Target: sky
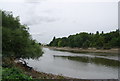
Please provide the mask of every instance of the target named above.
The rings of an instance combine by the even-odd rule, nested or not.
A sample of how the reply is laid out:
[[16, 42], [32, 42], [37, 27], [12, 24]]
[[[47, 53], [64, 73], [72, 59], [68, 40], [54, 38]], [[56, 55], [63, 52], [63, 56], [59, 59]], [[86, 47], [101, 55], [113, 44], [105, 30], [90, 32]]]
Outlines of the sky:
[[39, 42], [44, 43], [48, 43], [53, 39], [54, 35], [56, 38], [61, 37], [67, 36], [82, 32], [88, 32], [95, 33], [96, 31], [100, 31], [109, 32], [118, 29], [118, 0], [9, 0], [11, 1], [4, 0], [0, 0], [0, 9], [8, 11], [12, 11], [14, 16], [18, 16], [20, 17], [20, 21], [22, 24], [26, 24], [29, 28], [29, 33], [30, 31], [31, 36]]

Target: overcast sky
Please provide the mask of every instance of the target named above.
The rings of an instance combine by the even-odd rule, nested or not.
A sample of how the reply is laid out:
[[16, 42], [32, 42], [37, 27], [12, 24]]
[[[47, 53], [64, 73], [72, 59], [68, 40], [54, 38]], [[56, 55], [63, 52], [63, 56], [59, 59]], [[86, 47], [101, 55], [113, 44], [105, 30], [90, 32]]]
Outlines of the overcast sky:
[[9, 2], [6, 0], [1, 0], [0, 3], [0, 9], [8, 11], [12, 11], [14, 16], [20, 16], [21, 23], [23, 24], [27, 24], [30, 29], [29, 31], [33, 38], [42, 43], [49, 43], [52, 39], [54, 36], [59, 37], [67, 36], [81, 32], [90, 32], [94, 33], [97, 31], [102, 31], [107, 32], [115, 30], [118, 28], [118, 0], [35, 0], [11, 0], [11, 2]]

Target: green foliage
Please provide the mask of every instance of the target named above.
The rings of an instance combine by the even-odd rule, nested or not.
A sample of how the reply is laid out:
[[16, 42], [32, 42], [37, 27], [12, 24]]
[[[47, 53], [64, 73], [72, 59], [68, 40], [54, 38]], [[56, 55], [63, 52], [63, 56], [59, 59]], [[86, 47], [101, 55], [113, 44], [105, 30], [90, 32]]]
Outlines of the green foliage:
[[32, 38], [29, 33], [28, 31], [28, 27], [25, 25], [21, 25], [20, 22], [19, 17], [13, 17], [12, 13], [10, 12], [8, 12], [2, 11], [2, 51], [3, 57], [14, 57], [19, 59], [20, 58], [37, 58], [41, 56], [42, 54], [42, 50], [39, 44], [40, 43], [38, 43], [34, 40], [32, 40]]
[[104, 33], [102, 30], [102, 33], [99, 33], [99, 31], [96, 32], [96, 34], [83, 32], [75, 35], [71, 35], [67, 37], [59, 38], [53, 38], [55, 39], [51, 41], [49, 45], [50, 46], [66, 47], [73, 47], [71, 48], [75, 47], [84, 48], [94, 47], [100, 49], [108, 49], [116, 47], [120, 47], [119, 41], [120, 42], [119, 30], [115, 30], [117, 31], [108, 32], [110, 33]]
[[2, 81], [11, 80], [15, 80], [19, 81], [23, 80], [28, 81], [32, 80], [32, 77], [25, 75], [20, 69], [13, 67], [11, 68], [2, 68]]
[[89, 42], [88, 40], [84, 42], [82, 47], [84, 48], [88, 48], [90, 44], [90, 40]]

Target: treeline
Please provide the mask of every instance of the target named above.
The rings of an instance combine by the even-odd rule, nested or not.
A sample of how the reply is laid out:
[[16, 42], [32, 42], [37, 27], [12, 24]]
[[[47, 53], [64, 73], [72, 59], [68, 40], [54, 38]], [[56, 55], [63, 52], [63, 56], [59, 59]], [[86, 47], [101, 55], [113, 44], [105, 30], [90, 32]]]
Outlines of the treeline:
[[102, 34], [101, 32], [100, 34], [98, 30], [95, 34], [93, 33], [85, 33], [87, 32], [78, 33], [75, 35], [71, 35], [67, 37], [60, 38], [56, 38], [54, 37], [52, 41], [48, 44], [48, 46], [63, 47], [70, 47], [75, 48], [73, 47], [83, 48], [87, 48], [91, 47], [91, 48], [93, 47], [99, 49], [105, 49], [116, 48], [120, 47], [120, 38], [119, 31], [118, 29], [115, 31], [110, 32], [108, 33], [104, 33], [102, 30]]

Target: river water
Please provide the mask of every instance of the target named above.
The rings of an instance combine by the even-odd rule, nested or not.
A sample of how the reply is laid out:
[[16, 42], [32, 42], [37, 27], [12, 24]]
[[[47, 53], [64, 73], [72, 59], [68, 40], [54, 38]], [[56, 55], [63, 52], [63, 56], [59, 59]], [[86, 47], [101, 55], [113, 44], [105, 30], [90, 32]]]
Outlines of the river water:
[[96, 53], [75, 53], [59, 51], [54, 50], [47, 48], [43, 48], [44, 54], [37, 60], [30, 59], [25, 61], [29, 64], [28, 65], [32, 67], [36, 70], [41, 72], [50, 73], [58, 75], [62, 75], [75, 78], [84, 79], [118, 79], [118, 63], [119, 63], [117, 54], [112, 54]]

